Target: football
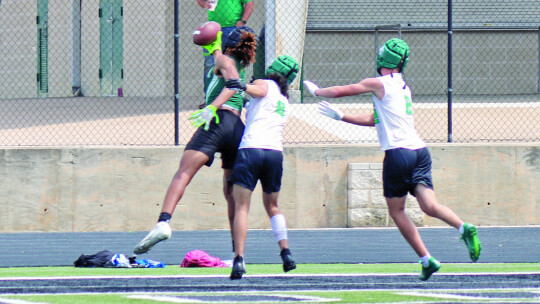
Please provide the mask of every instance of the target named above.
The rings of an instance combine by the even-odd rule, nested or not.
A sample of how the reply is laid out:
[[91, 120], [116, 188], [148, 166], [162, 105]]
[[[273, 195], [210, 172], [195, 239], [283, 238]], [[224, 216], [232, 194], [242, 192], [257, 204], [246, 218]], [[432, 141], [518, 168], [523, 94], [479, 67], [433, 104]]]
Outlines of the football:
[[198, 26], [193, 33], [193, 43], [199, 45], [206, 45], [211, 43], [215, 41], [218, 33], [222, 29], [219, 23], [212, 21], [208, 21]]

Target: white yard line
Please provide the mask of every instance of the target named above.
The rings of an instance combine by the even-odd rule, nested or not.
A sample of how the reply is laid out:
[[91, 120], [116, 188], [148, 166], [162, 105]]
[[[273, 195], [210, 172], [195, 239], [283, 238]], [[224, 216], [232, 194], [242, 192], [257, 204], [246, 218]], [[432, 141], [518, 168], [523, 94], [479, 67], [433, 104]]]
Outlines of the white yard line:
[[[151, 300], [172, 303], [238, 303], [238, 301], [214, 301], [210, 300], [210, 301], [199, 300], [193, 297], [197, 297], [199, 295], [192, 295], [191, 297], [188, 295], [169, 296], [146, 294], [142, 294], [140, 295], [132, 295], [126, 296], [126, 298], [133, 299]], [[318, 302], [316, 303], [333, 302], [339, 301], [342, 299], [334, 298], [325, 298], [321, 297], [297, 295], [281, 294], [273, 294], [245, 293], [234, 293], [238, 296], [245, 295], [255, 295], [267, 297], [293, 298], [302, 302], [308, 301], [310, 303]], [[250, 300], [249, 303], [265, 303], [270, 302], [274, 303], [276, 301], [271, 301], [263, 299], [259, 300]], [[206, 296], [213, 293], [204, 292], [205, 293], [200, 293]]]
[[28, 301], [24, 300], [14, 299], [0, 298], [0, 303], [5, 304], [47, 304], [49, 303], [41, 302]]

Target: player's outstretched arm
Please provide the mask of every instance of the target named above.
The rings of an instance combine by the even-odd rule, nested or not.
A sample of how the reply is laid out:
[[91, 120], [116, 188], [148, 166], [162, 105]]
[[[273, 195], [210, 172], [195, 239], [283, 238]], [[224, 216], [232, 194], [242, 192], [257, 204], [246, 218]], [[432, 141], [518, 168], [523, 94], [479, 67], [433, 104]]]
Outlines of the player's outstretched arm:
[[303, 83], [305, 87], [312, 96], [318, 96], [316, 92], [319, 88], [316, 84], [308, 80], [304, 80]]
[[312, 95], [330, 98], [336, 98], [346, 96], [351, 96], [358, 95], [366, 93], [371, 93], [375, 94], [378, 98], [382, 99], [384, 95], [384, 88], [381, 81], [376, 78], [367, 78], [357, 83], [340, 86], [335, 86], [324, 88], [319, 88], [317, 85], [310, 81], [304, 81], [304, 84], [307, 89]]
[[212, 105], [208, 105], [202, 109], [193, 113], [188, 119], [190, 120], [192, 125], [198, 128], [199, 126], [205, 125], [203, 130], [208, 131], [210, 126], [210, 123], [214, 117], [216, 119], [216, 123], [219, 123], [219, 118], [216, 113], [217, 109], [216, 107]]
[[336, 120], [343, 120], [343, 118], [345, 114], [335, 106], [328, 102], [323, 100], [323, 101], [319, 102], [318, 105], [319, 113], [326, 116]]
[[372, 113], [370, 114], [366, 114], [348, 115], [344, 115], [343, 119], [342, 120], [349, 123], [362, 126], [368, 126], [372, 127], [375, 126], [374, 119], [374, 114]]
[[252, 84], [248, 84], [247, 83], [245, 92], [249, 94], [251, 96], [257, 98], [265, 97], [267, 95], [268, 89], [268, 83], [261, 79], [257, 79]]
[[324, 100], [320, 102], [319, 101], [318, 106], [320, 114], [321, 114], [336, 120], [341, 120], [353, 124], [364, 126], [374, 126], [374, 114], [363, 114], [353, 115], [345, 114], [334, 105]]
[[238, 79], [233, 79], [226, 81], [226, 87], [230, 89], [247, 93], [251, 96], [257, 98], [266, 97], [268, 90], [268, 84], [264, 80], [260, 79], [255, 80], [252, 84], [246, 84]]
[[[232, 97], [236, 92], [236, 91], [225, 87], [211, 104], [198, 111], [194, 112], [188, 119], [192, 121], [191, 124], [196, 127], [199, 127], [203, 125], [205, 130], [209, 130], [210, 123], [215, 117], [216, 123], [219, 123], [219, 118], [217, 115], [216, 111]], [[239, 78], [239, 74], [234, 62], [235, 61], [227, 56], [215, 56], [216, 60], [214, 71], [221, 75], [225, 80], [229, 80], [234, 77]]]
[[[239, 79], [239, 73], [236, 67], [236, 65], [233, 59], [227, 56], [219, 56], [216, 60], [215, 67], [215, 71], [224, 78], [225, 82], [235, 79]], [[220, 107], [228, 101], [236, 92], [235, 90], [225, 87], [212, 103], [216, 108]]]
[[227, 81], [233, 79], [239, 79], [239, 73], [236, 67], [236, 65], [233, 59], [227, 56], [218, 56], [220, 57], [216, 58], [215, 64], [215, 68], [213, 69], [217, 70], [217, 74], [224, 78], [226, 82]]

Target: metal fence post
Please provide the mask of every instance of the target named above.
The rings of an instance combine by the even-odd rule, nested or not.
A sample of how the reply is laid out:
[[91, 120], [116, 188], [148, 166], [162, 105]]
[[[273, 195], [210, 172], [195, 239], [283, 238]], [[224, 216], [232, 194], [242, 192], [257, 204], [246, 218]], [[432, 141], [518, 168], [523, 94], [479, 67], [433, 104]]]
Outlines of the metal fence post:
[[265, 25], [265, 68], [270, 66], [276, 56], [276, 14], [275, 10], [276, 10], [275, 0], [267, 0], [265, 10], [266, 8]]
[[179, 84], [178, 74], [179, 64], [179, 60], [178, 56], [179, 50], [179, 13], [178, 0], [175, 0], [174, 3], [174, 128], [175, 138], [174, 142], [177, 147], [179, 144]]
[[448, 142], [452, 142], [452, 33], [453, 35], [452, 28], [452, 0], [448, 0], [448, 89], [447, 93], [448, 103]]

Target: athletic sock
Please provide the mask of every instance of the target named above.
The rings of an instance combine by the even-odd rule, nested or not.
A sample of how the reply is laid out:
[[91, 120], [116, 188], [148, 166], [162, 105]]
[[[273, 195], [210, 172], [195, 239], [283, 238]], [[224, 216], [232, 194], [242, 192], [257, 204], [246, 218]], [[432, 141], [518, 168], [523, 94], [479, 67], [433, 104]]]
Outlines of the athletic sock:
[[458, 230], [461, 236], [462, 234], [463, 236], [464, 230], [464, 224], [462, 224], [459, 228]]
[[172, 216], [171, 214], [165, 212], [161, 212], [163, 213], [160, 213], [158, 220], [158, 222], [169, 222]]
[[429, 261], [431, 257], [430, 253], [425, 256], [420, 258], [420, 260], [422, 264], [424, 267], [428, 267], [429, 265]]

